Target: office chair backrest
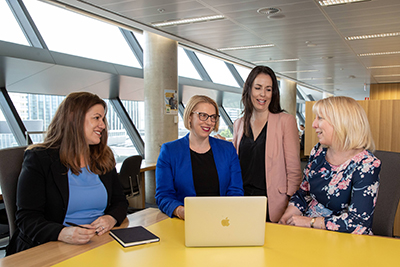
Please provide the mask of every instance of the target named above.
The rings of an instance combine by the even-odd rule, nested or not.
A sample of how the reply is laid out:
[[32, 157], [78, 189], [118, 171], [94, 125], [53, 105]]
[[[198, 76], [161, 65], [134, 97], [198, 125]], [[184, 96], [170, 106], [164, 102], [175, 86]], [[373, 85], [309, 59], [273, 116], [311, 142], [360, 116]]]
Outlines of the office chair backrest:
[[400, 175], [397, 167], [400, 166], [400, 153], [383, 151], [375, 151], [374, 155], [381, 160], [380, 184], [377, 201], [374, 214], [372, 230], [375, 235], [379, 235], [392, 237], [394, 236], [393, 229], [395, 217], [400, 197]]
[[0, 150], [0, 184], [2, 192], [3, 199], [5, 206], [9, 225], [9, 229], [10, 239], [16, 228], [15, 221], [15, 214], [17, 209], [16, 202], [17, 184], [22, 165], [24, 152], [27, 146], [22, 146], [20, 147], [15, 147], [3, 149]]
[[139, 155], [134, 155], [136, 156], [131, 156], [125, 159], [122, 164], [119, 174], [119, 178], [123, 188], [124, 194], [128, 197], [136, 195], [140, 193], [140, 187], [138, 181], [138, 176], [140, 172], [141, 163], [143, 158]]

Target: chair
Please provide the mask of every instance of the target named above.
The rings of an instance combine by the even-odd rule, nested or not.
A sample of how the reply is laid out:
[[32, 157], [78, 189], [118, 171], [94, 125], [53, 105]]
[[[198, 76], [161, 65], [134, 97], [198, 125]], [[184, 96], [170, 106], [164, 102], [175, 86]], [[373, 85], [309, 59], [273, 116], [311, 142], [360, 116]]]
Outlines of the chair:
[[374, 215], [372, 230], [375, 235], [379, 235], [393, 237], [394, 235], [393, 230], [396, 212], [400, 198], [400, 175], [397, 168], [400, 164], [400, 153], [383, 151], [375, 151], [374, 155], [381, 160], [380, 185]]
[[9, 227], [9, 235], [11, 239], [11, 237], [15, 231], [16, 227], [15, 222], [15, 214], [17, 209], [16, 202], [17, 183], [22, 166], [24, 152], [27, 146], [22, 146], [20, 147], [15, 147], [3, 149], [0, 150], [0, 184], [2, 192], [3, 199], [5, 206]]
[[[142, 160], [142, 156], [138, 155], [134, 155], [136, 156], [131, 156], [125, 159], [122, 164], [119, 174], [119, 179], [122, 185], [124, 194], [125, 194], [127, 199], [131, 206], [131, 200], [140, 195], [140, 185], [139, 181], [140, 169]], [[128, 213], [132, 213], [141, 209], [137, 209], [130, 207], [128, 209]]]

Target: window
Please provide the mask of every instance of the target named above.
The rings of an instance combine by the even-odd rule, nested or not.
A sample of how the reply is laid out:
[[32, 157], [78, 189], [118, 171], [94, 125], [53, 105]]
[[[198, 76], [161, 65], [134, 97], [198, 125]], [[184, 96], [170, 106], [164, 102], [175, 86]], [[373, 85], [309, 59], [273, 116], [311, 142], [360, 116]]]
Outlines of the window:
[[230, 86], [239, 87], [238, 83], [236, 81], [229, 70], [224, 61], [206, 55], [198, 52], [195, 53], [206, 70], [213, 82]]
[[[10, 96], [27, 130], [35, 133], [29, 135], [34, 143], [42, 142], [44, 137], [43, 132], [47, 130], [48, 126], [53, 118], [58, 107], [65, 97], [65, 96], [31, 94], [15, 93], [10, 93]], [[109, 131], [108, 144], [114, 153], [117, 164], [117, 168], [119, 168], [123, 160], [129, 156], [138, 154], [124, 127], [109, 101], [105, 100], [108, 106], [107, 119], [109, 126]], [[144, 111], [144, 103], [135, 101], [123, 101], [128, 112], [137, 121], [134, 123], [143, 127], [141, 131], [144, 135]], [[3, 147], [18, 146], [1, 112], [0, 121], [0, 143]]]
[[36, 25], [47, 45], [50, 50], [103, 61], [134, 67], [141, 68], [134, 55], [124, 38], [118, 27], [51, 5], [35, 0], [23, 1]]
[[11, 131], [5, 118], [1, 109], [0, 110], [0, 149], [6, 148], [9, 147], [18, 146], [18, 144], [14, 136]]
[[201, 80], [201, 78], [197, 71], [193, 65], [182, 47], [178, 47], [178, 75], [180, 76]]
[[6, 41], [29, 46], [29, 44], [22, 31], [15, 18], [8, 5], [6, 1], [2, 0], [1, 2], [0, 0], [0, 40]]
[[34, 143], [38, 143], [43, 141], [44, 136], [43, 132], [45, 132], [52, 119], [59, 105], [65, 97], [63, 96], [43, 95], [35, 94], [13, 93], [9, 93], [10, 97], [27, 131], [33, 133], [28, 133]]
[[243, 67], [239, 65], [235, 65], [235, 67], [239, 73], [243, 80], [245, 82], [248, 76], [252, 69], [251, 68]]
[[[117, 171], [119, 171], [123, 161], [128, 157], [133, 155], [137, 155], [139, 154], [136, 149], [131, 140], [124, 127], [109, 101], [105, 100], [108, 107], [108, 111], [106, 116], [109, 125], [108, 134], [108, 145], [113, 151], [116, 162], [116, 167]], [[124, 105], [128, 112], [128, 113], [132, 113], [133, 110], [128, 110], [125, 105]], [[133, 102], [132, 100], [128, 102]]]

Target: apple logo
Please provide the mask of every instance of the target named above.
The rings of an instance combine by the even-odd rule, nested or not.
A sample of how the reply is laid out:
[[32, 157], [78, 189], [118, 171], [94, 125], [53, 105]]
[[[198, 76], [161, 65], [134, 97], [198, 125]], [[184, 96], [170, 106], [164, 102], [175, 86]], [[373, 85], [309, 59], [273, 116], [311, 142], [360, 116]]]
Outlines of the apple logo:
[[222, 227], [223, 226], [229, 226], [230, 225], [228, 217], [226, 217], [226, 218], [221, 220]]

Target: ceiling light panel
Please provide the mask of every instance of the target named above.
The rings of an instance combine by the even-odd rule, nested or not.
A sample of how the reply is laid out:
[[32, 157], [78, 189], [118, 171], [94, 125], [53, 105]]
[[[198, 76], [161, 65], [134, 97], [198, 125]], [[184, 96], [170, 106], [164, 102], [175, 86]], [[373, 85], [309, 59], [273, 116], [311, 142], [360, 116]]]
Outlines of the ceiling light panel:
[[318, 1], [321, 6], [328, 6], [339, 5], [352, 3], [363, 2], [372, 1], [370, 0], [324, 0], [322, 1]]
[[400, 36], [400, 32], [394, 32], [390, 33], [386, 33], [374, 34], [367, 35], [351, 36], [345, 37], [345, 39], [350, 41], [355, 40], [361, 40], [377, 38], [393, 37]]
[[366, 56], [374, 56], [387, 55], [400, 54], [400, 51], [394, 51], [390, 52], [383, 52], [371, 53], [367, 53], [359, 54], [357, 55], [361, 57]]
[[376, 69], [391, 68], [400, 68], [400, 65], [390, 65], [386, 66], [375, 66], [367, 67], [367, 69]]
[[262, 48], [269, 47], [273, 47], [276, 45], [272, 44], [263, 44], [259, 45], [244, 46], [234, 47], [229, 47], [216, 49], [219, 51], [229, 51], [238, 50], [251, 49]]
[[388, 74], [386, 75], [374, 75], [374, 77], [400, 77], [400, 74]]
[[219, 20], [226, 18], [222, 15], [210, 15], [212, 16], [208, 16], [189, 18], [177, 20], [172, 20], [160, 22], [158, 22], [150, 23], [155, 27], [160, 27], [171, 26], [187, 24], [195, 23], [200, 22], [205, 22]]

